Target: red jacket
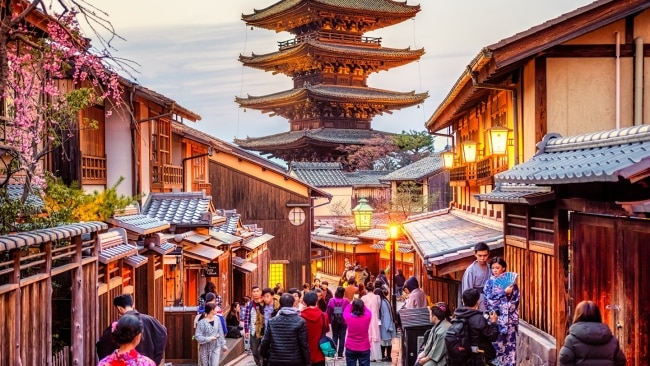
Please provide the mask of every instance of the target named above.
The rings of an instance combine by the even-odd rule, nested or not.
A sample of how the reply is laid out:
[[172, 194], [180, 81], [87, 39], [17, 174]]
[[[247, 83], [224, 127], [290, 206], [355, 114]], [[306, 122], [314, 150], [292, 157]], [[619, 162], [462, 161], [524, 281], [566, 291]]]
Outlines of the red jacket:
[[312, 307], [308, 308], [304, 308], [300, 315], [305, 319], [307, 326], [307, 335], [309, 346], [311, 361], [313, 363], [324, 361], [325, 357], [320, 348], [319, 341], [322, 335], [329, 330], [329, 324], [327, 314], [323, 313], [318, 307]]

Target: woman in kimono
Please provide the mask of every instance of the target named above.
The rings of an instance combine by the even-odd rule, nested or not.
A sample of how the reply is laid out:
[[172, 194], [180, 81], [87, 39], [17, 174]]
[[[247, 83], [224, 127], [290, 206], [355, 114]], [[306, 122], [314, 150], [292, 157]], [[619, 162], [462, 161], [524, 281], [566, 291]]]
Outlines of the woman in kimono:
[[519, 317], [518, 308], [520, 297], [520, 293], [516, 283], [507, 284], [504, 286], [498, 278], [504, 275], [507, 266], [505, 260], [500, 257], [495, 257], [490, 262], [491, 276], [487, 281], [484, 287], [484, 294], [486, 298], [487, 306], [487, 311], [496, 311], [499, 313], [497, 323], [500, 333], [498, 338], [494, 345], [497, 355], [497, 361], [500, 365], [507, 366], [514, 366], [516, 361], [516, 338], [518, 331]]
[[430, 320], [434, 325], [430, 331], [422, 351], [417, 355], [417, 365], [424, 366], [445, 366], [447, 362], [446, 358], [447, 354], [445, 340], [445, 335], [451, 324], [449, 320], [451, 312], [446, 303], [439, 302], [430, 308]]
[[199, 366], [218, 366], [220, 362], [221, 353], [227, 351], [224, 333], [220, 321], [216, 315], [216, 304], [210, 303], [205, 303], [205, 316], [198, 322], [195, 334], [195, 338], [199, 344]]
[[381, 345], [380, 322], [379, 318], [380, 298], [372, 292], [375, 289], [370, 289], [361, 299], [365, 305], [371, 312], [371, 320], [368, 332], [370, 343], [370, 358], [371, 362], [382, 360]]
[[381, 349], [382, 356], [381, 361], [386, 362], [391, 362], [392, 344], [392, 339], [397, 337], [397, 331], [390, 303], [383, 292], [382, 288], [375, 288], [374, 294], [378, 296], [380, 300], [380, 309], [379, 313], [380, 327]]
[[98, 366], [130, 365], [137, 366], [155, 366], [155, 362], [135, 351], [142, 338], [143, 326], [142, 321], [134, 315], [126, 314], [121, 317], [118, 321], [113, 323], [112, 328], [112, 337], [114, 341], [119, 347], [113, 352], [105, 357], [99, 362]]

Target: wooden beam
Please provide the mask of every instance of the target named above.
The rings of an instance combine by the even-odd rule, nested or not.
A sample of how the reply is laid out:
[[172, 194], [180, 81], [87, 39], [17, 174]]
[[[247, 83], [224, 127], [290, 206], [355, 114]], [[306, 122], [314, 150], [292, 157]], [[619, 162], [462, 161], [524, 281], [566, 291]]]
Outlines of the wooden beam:
[[72, 365], [85, 365], [84, 358], [84, 334], [85, 334], [83, 310], [83, 268], [81, 264], [82, 260], [82, 243], [81, 236], [76, 236], [72, 238], [72, 244], [75, 246], [74, 261], [78, 266], [74, 271], [72, 285], [72, 340]]
[[561, 210], [583, 212], [587, 212], [595, 214], [611, 215], [616, 216], [628, 216], [624, 209], [620, 205], [610, 202], [597, 201], [580, 198], [564, 198], [557, 201], [557, 209]]
[[[14, 324], [14, 330], [11, 331], [14, 337], [12, 345], [16, 345], [13, 349], [14, 361], [14, 366], [22, 366], [21, 359], [22, 359], [21, 350], [21, 336], [20, 334], [22, 313], [21, 302], [21, 287], [19, 286], [20, 282], [20, 249], [12, 249], [11, 254], [13, 261], [13, 272], [10, 281], [11, 283], [18, 284], [14, 294], [14, 299], [13, 309], [10, 309], [10, 312], [13, 312]], [[11, 319], [11, 314], [9, 314], [8, 319]]]
[[550, 293], [554, 295], [555, 299], [548, 299], [554, 302], [557, 307], [556, 315], [557, 319], [555, 328], [552, 335], [556, 338], [556, 357], [559, 357], [559, 353], [570, 325], [570, 320], [568, 315], [570, 303], [568, 291], [569, 289], [569, 242], [568, 238], [569, 228], [568, 211], [564, 210], [556, 209], [554, 213], [554, 282], [554, 287]]
[[48, 365], [52, 365], [52, 324], [53, 320], [52, 307], [52, 297], [53, 293], [51, 272], [52, 268], [52, 242], [49, 241], [41, 245], [41, 249], [45, 254], [45, 265], [41, 273], [47, 274], [45, 299], [43, 299], [43, 303], [46, 304], [45, 315], [46, 350], [46, 362]]

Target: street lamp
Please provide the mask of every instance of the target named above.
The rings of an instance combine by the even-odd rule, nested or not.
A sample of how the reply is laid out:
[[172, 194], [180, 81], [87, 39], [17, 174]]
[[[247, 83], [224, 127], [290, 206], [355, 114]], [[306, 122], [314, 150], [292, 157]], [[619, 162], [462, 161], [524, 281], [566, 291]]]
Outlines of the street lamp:
[[389, 225], [389, 243], [393, 244], [389, 247], [387, 244], [386, 249], [390, 248], [390, 262], [391, 284], [391, 299], [393, 310], [394, 317], [397, 313], [397, 301], [395, 281], [396, 271], [396, 259], [397, 243], [397, 239], [399, 235], [399, 226], [395, 225]]
[[444, 168], [449, 169], [453, 167], [454, 157], [454, 152], [451, 150], [447, 150], [441, 154], [443, 160]]
[[473, 141], [469, 140], [471, 141], [466, 141], [462, 142], [463, 153], [465, 162], [468, 163], [472, 163], [476, 162], [477, 158], [477, 141]]
[[371, 228], [371, 222], [372, 214], [374, 210], [368, 203], [365, 197], [362, 197], [359, 201], [358, 205], [351, 210], [354, 216], [356, 228], [359, 230], [367, 230]]

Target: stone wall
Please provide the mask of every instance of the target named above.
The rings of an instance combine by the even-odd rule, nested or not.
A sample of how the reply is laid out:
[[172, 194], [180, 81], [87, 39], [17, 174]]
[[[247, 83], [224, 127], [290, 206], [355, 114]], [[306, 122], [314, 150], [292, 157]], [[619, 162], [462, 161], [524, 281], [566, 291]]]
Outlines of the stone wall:
[[519, 328], [519, 333], [517, 339], [517, 355], [518, 365], [523, 366], [556, 366], [556, 343], [555, 338], [545, 333], [523, 321], [520, 321]]

